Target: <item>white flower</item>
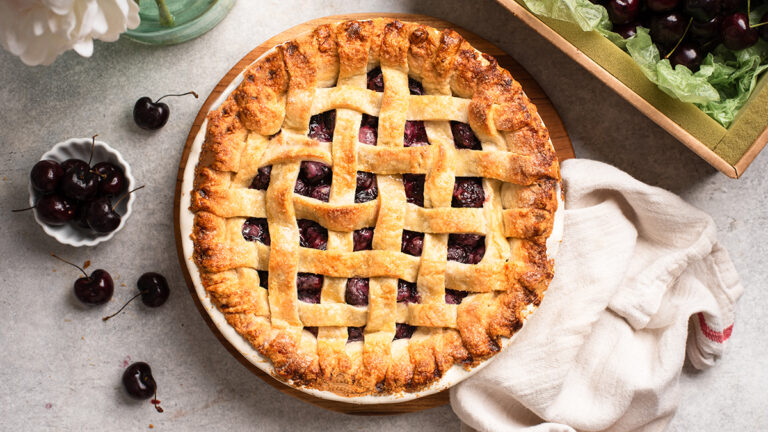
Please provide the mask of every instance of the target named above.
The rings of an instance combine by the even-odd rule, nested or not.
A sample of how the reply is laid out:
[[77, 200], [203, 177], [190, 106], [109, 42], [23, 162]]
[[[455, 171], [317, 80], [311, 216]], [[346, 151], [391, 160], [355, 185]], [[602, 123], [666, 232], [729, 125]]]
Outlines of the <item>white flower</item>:
[[82, 56], [90, 57], [93, 51], [93, 38], [111, 42], [117, 40], [120, 34], [139, 25], [139, 8], [134, 0], [0, 0], [0, 42], [6, 50], [20, 57], [25, 64], [30, 65], [50, 64], [64, 51], [73, 49]]

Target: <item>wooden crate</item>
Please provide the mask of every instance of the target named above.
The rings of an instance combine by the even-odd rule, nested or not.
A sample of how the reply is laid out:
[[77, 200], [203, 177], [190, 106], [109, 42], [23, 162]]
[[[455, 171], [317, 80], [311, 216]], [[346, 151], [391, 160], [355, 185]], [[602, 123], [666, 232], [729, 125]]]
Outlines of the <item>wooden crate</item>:
[[630, 56], [597, 32], [584, 32], [577, 25], [532, 14], [519, 0], [496, 0], [503, 6], [603, 82], [640, 111], [683, 143], [714, 167], [729, 177], [739, 178], [768, 141], [768, 73], [763, 74], [749, 100], [741, 110], [732, 125], [727, 130], [692, 104], [681, 102], [665, 94], [646, 78]]

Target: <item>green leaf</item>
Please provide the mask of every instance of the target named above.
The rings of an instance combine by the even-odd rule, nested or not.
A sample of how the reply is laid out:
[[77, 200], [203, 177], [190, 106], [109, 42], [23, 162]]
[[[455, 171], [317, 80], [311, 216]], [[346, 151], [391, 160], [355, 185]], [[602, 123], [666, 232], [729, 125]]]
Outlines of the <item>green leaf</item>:
[[[768, 68], [768, 43], [761, 40], [754, 46], [737, 52], [731, 51], [721, 45], [705, 57], [698, 71], [694, 73], [684, 66], [679, 65], [673, 69], [668, 59], [663, 58], [655, 44], [651, 40], [648, 30], [638, 26], [636, 35], [626, 40], [614, 33], [605, 8], [592, 3], [588, 0], [522, 0], [529, 9], [536, 14], [577, 24], [583, 31], [596, 31], [605, 36], [615, 44], [629, 53], [646, 77], [668, 95], [684, 102], [693, 103], [704, 112], [727, 128], [733, 121], [740, 108], [745, 104], [755, 87], [758, 76]], [[750, 21], [755, 24], [768, 9], [768, 3], [751, 11]]]

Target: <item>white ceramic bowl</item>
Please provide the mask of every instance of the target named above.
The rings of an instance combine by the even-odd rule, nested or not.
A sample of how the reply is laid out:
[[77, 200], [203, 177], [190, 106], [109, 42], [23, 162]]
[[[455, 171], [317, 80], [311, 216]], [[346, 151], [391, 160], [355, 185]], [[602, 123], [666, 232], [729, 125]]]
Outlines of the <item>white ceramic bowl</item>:
[[[35, 219], [47, 234], [55, 239], [60, 243], [77, 247], [84, 246], [93, 246], [110, 239], [123, 228], [132, 212], [132, 206], [135, 196], [131, 194], [120, 202], [115, 210], [121, 215], [121, 221], [119, 225], [114, 231], [107, 233], [99, 233], [88, 229], [80, 228], [76, 223], [72, 222], [59, 226], [51, 226], [42, 222], [34, 210]], [[90, 155], [92, 142], [92, 138], [73, 138], [57, 144], [50, 150], [42, 155], [41, 160], [53, 160], [60, 163], [71, 158], [76, 158], [88, 161]], [[135, 182], [129, 165], [119, 152], [100, 140], [96, 140], [93, 152], [92, 165], [101, 162], [109, 162], [122, 169], [126, 179], [126, 192], [134, 188]], [[31, 206], [35, 205], [41, 194], [34, 190], [30, 183], [28, 187], [30, 195], [29, 201]]]

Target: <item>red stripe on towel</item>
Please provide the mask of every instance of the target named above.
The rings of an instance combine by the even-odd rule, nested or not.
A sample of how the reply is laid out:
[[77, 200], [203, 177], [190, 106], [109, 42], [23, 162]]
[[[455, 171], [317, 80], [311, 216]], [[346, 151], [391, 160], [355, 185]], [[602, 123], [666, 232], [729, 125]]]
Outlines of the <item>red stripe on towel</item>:
[[714, 342], [722, 343], [727, 340], [731, 336], [733, 328], [733, 324], [726, 328], [721, 332], [715, 330], [709, 327], [706, 323], [703, 313], [699, 312], [698, 317], [701, 331], [708, 339]]

